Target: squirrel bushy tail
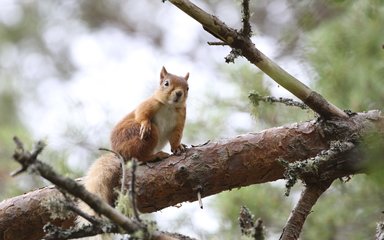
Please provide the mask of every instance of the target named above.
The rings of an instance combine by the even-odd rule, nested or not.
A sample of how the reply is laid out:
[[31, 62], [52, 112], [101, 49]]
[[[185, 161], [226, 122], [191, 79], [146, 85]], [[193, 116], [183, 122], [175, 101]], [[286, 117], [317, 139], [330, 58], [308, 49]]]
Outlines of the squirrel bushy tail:
[[[113, 186], [118, 186], [120, 181], [121, 175], [121, 161], [112, 153], [108, 153], [99, 157], [92, 165], [88, 171], [83, 181], [83, 184], [87, 191], [95, 194], [113, 206], [116, 194], [114, 190], [113, 191]], [[84, 212], [92, 216], [96, 215], [94, 211], [84, 202], [80, 202], [78, 207]], [[110, 238], [110, 234], [106, 234], [109, 236], [104, 235], [96, 236], [88, 238], [83, 238], [89, 240], [105, 240]], [[80, 227], [83, 225], [91, 224], [88, 221], [81, 217], [76, 218], [76, 225]]]

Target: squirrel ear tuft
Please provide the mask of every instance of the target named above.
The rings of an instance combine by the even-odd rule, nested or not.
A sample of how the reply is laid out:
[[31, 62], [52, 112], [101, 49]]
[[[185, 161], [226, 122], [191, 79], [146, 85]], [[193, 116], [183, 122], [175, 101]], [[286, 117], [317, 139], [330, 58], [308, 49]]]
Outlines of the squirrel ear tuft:
[[188, 81], [189, 77], [189, 72], [185, 75], [184, 79], [187, 81]]
[[161, 81], [164, 80], [164, 79], [168, 73], [164, 66], [163, 66], [160, 73], [160, 79]]

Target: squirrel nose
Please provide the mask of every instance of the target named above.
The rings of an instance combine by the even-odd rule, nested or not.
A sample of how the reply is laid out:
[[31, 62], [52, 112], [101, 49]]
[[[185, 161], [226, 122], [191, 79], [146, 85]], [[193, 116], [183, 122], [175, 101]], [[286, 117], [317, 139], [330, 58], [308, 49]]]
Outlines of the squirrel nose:
[[178, 91], [177, 90], [176, 95], [179, 99], [182, 95], [183, 94], [182, 91]]

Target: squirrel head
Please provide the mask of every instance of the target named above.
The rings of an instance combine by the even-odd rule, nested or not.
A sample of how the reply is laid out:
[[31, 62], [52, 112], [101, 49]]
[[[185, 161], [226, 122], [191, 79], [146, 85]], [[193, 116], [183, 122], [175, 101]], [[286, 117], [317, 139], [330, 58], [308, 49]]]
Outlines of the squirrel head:
[[164, 66], [160, 73], [160, 85], [155, 94], [156, 98], [161, 102], [168, 105], [172, 105], [178, 107], [184, 106], [188, 95], [188, 88], [189, 90], [188, 84], [189, 72], [183, 77], [177, 76], [173, 74], [167, 72]]

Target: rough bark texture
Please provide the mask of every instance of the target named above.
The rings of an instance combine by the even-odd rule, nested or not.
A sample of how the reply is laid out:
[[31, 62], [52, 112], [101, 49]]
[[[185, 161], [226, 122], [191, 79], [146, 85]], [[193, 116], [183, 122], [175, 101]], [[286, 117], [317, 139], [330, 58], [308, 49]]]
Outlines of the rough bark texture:
[[332, 182], [330, 181], [328, 182], [324, 182], [311, 185], [307, 185], [303, 191], [300, 199], [295, 207], [292, 212], [280, 238], [280, 240], [293, 240], [298, 239], [301, 232], [302, 227], [312, 208], [315, 204], [319, 198], [328, 188]]
[[68, 227], [72, 225], [74, 218], [69, 217], [65, 220], [61, 219], [51, 220], [49, 210], [40, 204], [50, 198], [59, 197], [57, 189], [51, 187], [47, 187], [40, 189], [0, 202], [0, 239], [5, 240], [14, 240], [16, 239], [21, 240], [40, 239], [43, 235], [42, 227], [48, 222], [64, 227]]
[[[294, 124], [287, 126], [269, 129], [258, 133], [251, 133], [189, 149], [186, 153], [180, 156], [173, 156], [160, 162], [139, 166], [137, 170], [137, 202], [139, 210], [143, 212], [151, 212], [186, 201], [195, 201], [197, 197], [197, 191], [199, 188], [203, 196], [215, 194], [222, 191], [249, 185], [277, 180], [283, 178], [284, 167], [276, 160], [280, 158], [290, 162], [305, 160], [328, 148], [330, 141], [338, 139], [342, 140], [354, 134], [360, 136], [372, 132], [384, 136], [384, 119], [377, 110], [356, 115], [345, 121], [313, 121]], [[6, 200], [0, 203], [0, 239], [39, 239], [42, 235], [42, 228], [49, 220], [50, 212], [39, 204], [45, 198], [58, 196], [58, 192], [51, 188], [45, 188]], [[355, 148], [323, 164], [315, 178], [307, 177], [308, 181], [319, 179], [332, 179], [362, 171], [361, 164], [363, 157], [359, 149]], [[71, 221], [56, 220], [56, 224], [66, 224]]]
[[168, 159], [149, 166], [144, 166], [137, 171], [137, 193], [139, 209], [144, 212], [151, 212], [186, 201], [197, 201], [197, 189], [201, 189], [202, 196], [209, 196], [229, 189], [277, 180], [283, 177], [284, 168], [276, 159], [281, 158], [291, 162], [315, 156], [319, 152], [327, 148], [328, 144], [326, 139], [322, 137], [317, 126], [313, 121], [284, 127], [274, 128], [258, 133], [245, 134], [232, 139], [226, 139], [188, 150], [185, 155], [179, 157], [173, 156]]

